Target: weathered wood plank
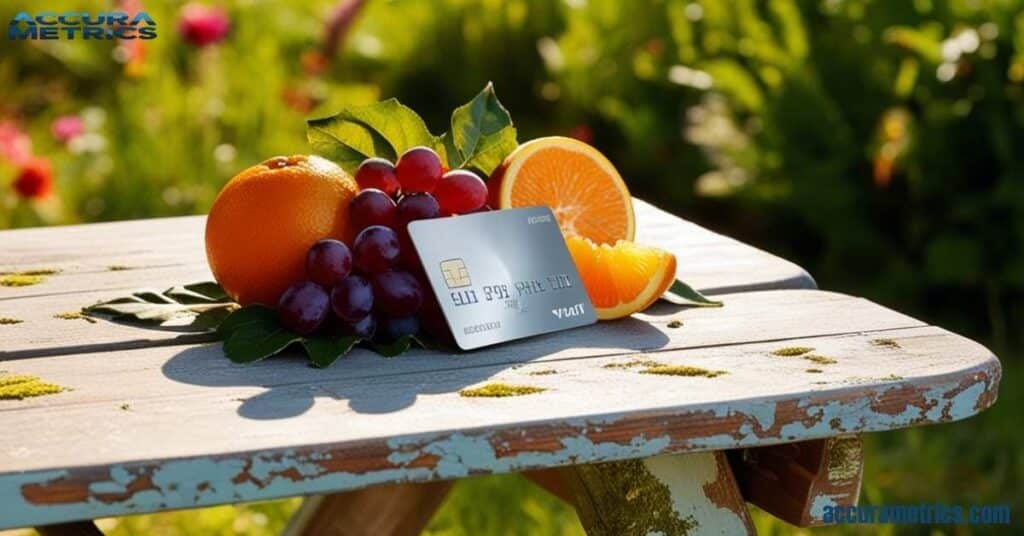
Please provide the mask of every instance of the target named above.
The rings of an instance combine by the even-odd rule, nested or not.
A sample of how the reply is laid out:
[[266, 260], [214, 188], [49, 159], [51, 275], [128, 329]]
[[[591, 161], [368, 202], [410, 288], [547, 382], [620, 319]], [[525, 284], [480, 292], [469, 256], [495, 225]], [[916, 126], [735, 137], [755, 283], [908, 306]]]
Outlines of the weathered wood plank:
[[282, 536], [418, 536], [427, 525], [446, 497], [452, 485], [451, 481], [435, 481], [437, 482], [396, 484], [372, 487], [353, 491], [309, 498], [305, 500]]
[[[208, 278], [203, 240], [204, 217], [197, 216], [77, 226], [0, 231], [0, 272], [15, 272], [24, 270], [57, 269], [62, 271], [39, 285], [27, 287], [0, 287], [0, 301], [21, 297], [44, 296], [102, 290], [127, 290], [138, 286], [159, 287], [192, 282], [200, 278]], [[696, 288], [711, 293], [718, 293], [777, 288], [813, 288], [813, 280], [795, 264], [685, 221], [642, 201], [635, 200], [639, 241], [672, 250], [679, 259], [678, 275]], [[109, 271], [110, 266], [133, 268], [126, 271]]]
[[[223, 357], [219, 345], [140, 349], [129, 353], [115, 352], [33, 358], [22, 361], [17, 353], [1, 354], [0, 369], [29, 370], [38, 375], [83, 386], [60, 397], [33, 398], [19, 403], [22, 408], [28, 407], [96, 401], [85, 397], [100, 396], [112, 401], [116, 395], [106, 388], [93, 392], [83, 387], [94, 379], [116, 376], [122, 382], [117, 395], [131, 396], [135, 388], [151, 394], [155, 370], [179, 382], [165, 382], [165, 387], [181, 390], [199, 380], [206, 386], [259, 385], [268, 387], [357, 378], [363, 379], [492, 365], [511, 366], [605, 355], [618, 355], [802, 338], [824, 337], [839, 334], [926, 326], [921, 322], [862, 299], [820, 291], [764, 291], [722, 296], [728, 305], [721, 308], [684, 308], [662, 303], [645, 313], [630, 318], [518, 341], [475, 352], [455, 354], [415, 350], [399, 359], [386, 359], [359, 348], [327, 370], [297, 366], [295, 359], [272, 359], [250, 367], [235, 365]], [[81, 322], [77, 329], [86, 330], [100, 325]], [[11, 334], [17, 333], [22, 324], [6, 327]], [[674, 321], [682, 322], [682, 327], [668, 327]]]
[[646, 536], [652, 534], [670, 536], [755, 535], [754, 527], [729, 465], [723, 452], [703, 452], [676, 456], [665, 455], [633, 460], [570, 467], [562, 470], [575, 492], [575, 501], [580, 518], [589, 536]]
[[[477, 473], [517, 471], [564, 465], [772, 444], [955, 420], [983, 410], [994, 403], [999, 376], [999, 362], [982, 346], [934, 327], [882, 331], [893, 345], [872, 343], [880, 334], [869, 330], [843, 335], [752, 344], [696, 345], [683, 349], [646, 353], [640, 358], [728, 372], [715, 378], [649, 375], [627, 366], [636, 356], [540, 358], [542, 362], [512, 369], [513, 362], [496, 364], [484, 353], [450, 357], [422, 354], [390, 360], [364, 355], [326, 371], [310, 371], [294, 360], [281, 359], [227, 373], [208, 372], [224, 363], [213, 346], [188, 349], [158, 348], [114, 353], [17, 360], [0, 364], [9, 373], [37, 374], [75, 390], [35, 400], [0, 403], [0, 427], [20, 433], [0, 437], [0, 527], [352, 489], [383, 483], [457, 478]], [[459, 397], [458, 389], [493, 381], [547, 388], [543, 393], [504, 400]], [[776, 357], [768, 353], [784, 345], [811, 346], [837, 363], [816, 365], [798, 357]], [[395, 367], [394, 372], [359, 373], [370, 360]], [[556, 374], [530, 375], [551, 368]], [[458, 367], [439, 364], [458, 359]], [[819, 365], [821, 373], [805, 372]]]
[[204, 244], [205, 215], [188, 217], [165, 218], [11, 230], [0, 232], [0, 271], [13, 271], [46, 267], [55, 264], [96, 271], [103, 270], [113, 264], [122, 263], [128, 266], [159, 264], [165, 265], [183, 263], [182, 255], [187, 255], [187, 261], [205, 257]]

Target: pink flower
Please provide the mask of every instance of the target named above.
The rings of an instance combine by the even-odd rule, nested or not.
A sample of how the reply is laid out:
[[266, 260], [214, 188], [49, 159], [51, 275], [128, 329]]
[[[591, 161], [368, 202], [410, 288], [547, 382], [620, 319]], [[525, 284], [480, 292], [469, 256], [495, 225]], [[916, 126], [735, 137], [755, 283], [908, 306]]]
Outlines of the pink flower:
[[21, 130], [13, 121], [0, 121], [0, 156], [17, 165], [24, 163], [29, 159], [32, 153], [32, 145], [31, 140], [28, 135]]
[[45, 197], [51, 193], [53, 188], [53, 175], [51, 163], [43, 158], [36, 157], [28, 160], [19, 171], [12, 186], [19, 196], [28, 199], [37, 199]]
[[230, 30], [230, 20], [223, 9], [193, 3], [189, 3], [182, 8], [179, 20], [178, 30], [183, 39], [196, 46], [203, 47], [216, 43], [226, 38]]
[[84, 132], [84, 124], [80, 117], [76, 115], [67, 115], [56, 118], [51, 125], [51, 132], [55, 139], [63, 143], [67, 143], [80, 135]]

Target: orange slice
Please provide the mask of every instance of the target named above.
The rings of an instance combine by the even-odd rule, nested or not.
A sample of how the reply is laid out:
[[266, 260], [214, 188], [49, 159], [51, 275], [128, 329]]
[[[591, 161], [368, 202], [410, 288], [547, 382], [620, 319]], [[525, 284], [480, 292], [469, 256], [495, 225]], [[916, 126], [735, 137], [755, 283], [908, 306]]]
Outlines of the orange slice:
[[566, 243], [579, 272], [589, 296], [595, 308], [598, 319], [606, 320], [620, 318], [644, 310], [656, 301], [674, 283], [676, 270], [676, 260], [673, 254], [660, 249], [621, 240], [612, 245], [605, 244], [599, 245], [585, 238], [571, 236], [566, 238]]
[[546, 205], [552, 209], [564, 234], [582, 236], [601, 244], [610, 244], [620, 240], [633, 240], [635, 227], [631, 197], [623, 180], [613, 165], [597, 149], [577, 140], [564, 137], [546, 137], [533, 140], [520, 146], [508, 156], [491, 177], [489, 185], [491, 207], [506, 208]]

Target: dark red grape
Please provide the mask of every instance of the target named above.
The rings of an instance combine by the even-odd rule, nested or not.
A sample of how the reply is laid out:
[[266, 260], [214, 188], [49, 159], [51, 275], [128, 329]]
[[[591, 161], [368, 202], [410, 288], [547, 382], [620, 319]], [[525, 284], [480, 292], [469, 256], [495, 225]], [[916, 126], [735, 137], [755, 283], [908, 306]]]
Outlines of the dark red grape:
[[337, 317], [347, 322], [356, 322], [366, 317], [373, 310], [374, 296], [371, 284], [368, 280], [357, 274], [353, 274], [340, 281], [331, 291], [330, 296], [332, 309]]
[[442, 175], [442, 167], [440, 159], [437, 153], [428, 147], [419, 146], [409, 149], [401, 155], [396, 166], [396, 174], [403, 193], [432, 192]]
[[423, 303], [419, 312], [420, 321], [424, 332], [430, 335], [433, 340], [441, 343], [451, 345], [455, 343], [454, 338], [445, 318], [443, 312], [439, 303], [429, 284], [423, 284], [424, 290], [424, 296]]
[[373, 225], [362, 230], [355, 238], [353, 248], [355, 268], [365, 274], [379, 273], [389, 269], [394, 266], [400, 255], [400, 246], [397, 234], [390, 228], [378, 225]]
[[305, 281], [291, 286], [281, 296], [277, 305], [277, 313], [280, 324], [285, 328], [301, 335], [306, 335], [316, 331], [327, 317], [330, 309], [330, 301], [327, 291], [321, 286], [310, 281]]
[[375, 334], [377, 326], [376, 318], [371, 313], [357, 322], [344, 324], [341, 329], [342, 334], [347, 335], [353, 335], [362, 339], [368, 340], [373, 338]]
[[414, 276], [408, 272], [397, 270], [390, 270], [372, 275], [372, 282], [374, 297], [374, 309], [388, 316], [395, 317], [409, 316], [417, 312], [421, 305], [423, 297], [420, 285]]
[[338, 240], [330, 239], [317, 241], [307, 253], [306, 266], [307, 277], [315, 283], [325, 287], [330, 288], [348, 275], [352, 266], [352, 256], [348, 246]]
[[405, 195], [400, 199], [397, 205], [396, 219], [398, 224], [398, 229], [404, 229], [410, 221], [435, 218], [440, 215], [440, 208], [436, 199], [430, 193], [417, 193]]
[[376, 157], [364, 160], [360, 165], [355, 174], [355, 179], [362, 190], [371, 188], [378, 189], [390, 196], [395, 196], [399, 193], [400, 185], [396, 173], [395, 166], [389, 161], [385, 159]]
[[384, 191], [374, 188], [361, 190], [351, 201], [349, 207], [349, 217], [354, 226], [354, 231], [358, 232], [371, 225], [381, 225], [394, 228], [397, 208], [393, 199]]
[[444, 174], [434, 190], [433, 194], [439, 204], [442, 214], [448, 215], [469, 213], [477, 210], [486, 204], [488, 192], [486, 184], [475, 173], [465, 170], [453, 170]]
[[420, 326], [419, 319], [415, 316], [407, 316], [403, 317], [391, 317], [382, 321], [379, 332], [382, 338], [389, 341], [397, 340], [405, 336], [409, 336], [416, 335], [419, 331]]
[[422, 264], [418, 254], [413, 244], [407, 229], [402, 228], [397, 231], [401, 251], [398, 266], [411, 272], [422, 271]]

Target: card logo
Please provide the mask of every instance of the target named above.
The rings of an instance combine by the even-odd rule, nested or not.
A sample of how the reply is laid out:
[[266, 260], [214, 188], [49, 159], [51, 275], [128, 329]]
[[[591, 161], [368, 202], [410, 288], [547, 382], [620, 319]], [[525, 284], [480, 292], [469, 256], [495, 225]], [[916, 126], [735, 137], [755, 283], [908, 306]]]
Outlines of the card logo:
[[8, 31], [8, 40], [54, 40], [58, 39], [77, 40], [132, 40], [136, 39], [149, 40], [157, 37], [157, 22], [144, 11], [140, 11], [132, 15], [119, 11], [91, 13], [87, 12], [65, 12], [41, 11], [31, 15], [26, 12], [19, 12], [10, 21]]
[[440, 268], [447, 287], [451, 289], [466, 287], [471, 285], [471, 279], [467, 268], [464, 261], [460, 258], [444, 260], [440, 262]]
[[584, 315], [584, 303], [579, 303], [570, 307], [560, 307], [552, 309], [551, 311], [553, 315], [560, 319], [570, 318]]

